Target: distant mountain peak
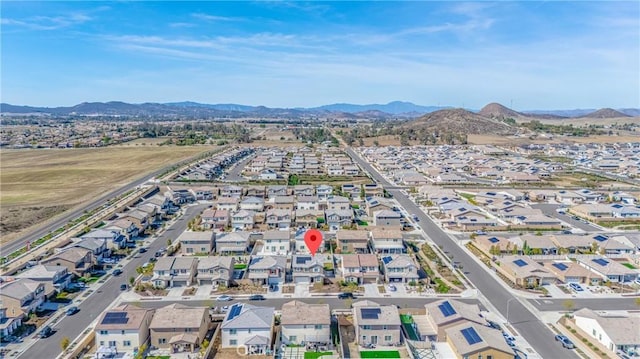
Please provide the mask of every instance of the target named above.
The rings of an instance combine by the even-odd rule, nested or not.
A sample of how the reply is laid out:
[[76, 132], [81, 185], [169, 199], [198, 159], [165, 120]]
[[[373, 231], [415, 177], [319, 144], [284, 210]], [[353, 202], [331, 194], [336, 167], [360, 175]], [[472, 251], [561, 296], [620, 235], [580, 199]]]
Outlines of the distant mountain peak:
[[493, 102], [488, 104], [481, 109], [478, 113], [483, 116], [491, 118], [497, 118], [501, 119], [506, 118], [514, 118], [523, 116], [524, 115], [503, 105], [498, 103]]
[[612, 118], [631, 117], [631, 116], [611, 108], [603, 108], [596, 111], [586, 114], [580, 117], [589, 118]]

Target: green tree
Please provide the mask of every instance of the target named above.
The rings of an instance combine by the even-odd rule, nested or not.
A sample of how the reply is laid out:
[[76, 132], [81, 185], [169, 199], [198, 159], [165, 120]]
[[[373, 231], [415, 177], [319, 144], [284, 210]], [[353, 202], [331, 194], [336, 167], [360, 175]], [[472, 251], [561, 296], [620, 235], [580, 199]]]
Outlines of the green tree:
[[135, 282], [135, 279], [133, 276], [129, 278], [129, 283], [132, 287]]
[[135, 359], [144, 359], [145, 357], [145, 353], [147, 349], [147, 345], [146, 344], [142, 344], [139, 348], [139, 349], [135, 357]]

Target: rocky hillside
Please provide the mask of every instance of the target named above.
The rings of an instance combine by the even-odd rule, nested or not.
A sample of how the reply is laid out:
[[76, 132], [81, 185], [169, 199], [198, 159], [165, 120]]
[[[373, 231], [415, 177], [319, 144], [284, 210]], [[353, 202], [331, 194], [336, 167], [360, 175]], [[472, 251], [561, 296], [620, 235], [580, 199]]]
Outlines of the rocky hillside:
[[582, 116], [580, 117], [587, 118], [611, 118], [632, 117], [628, 115], [619, 111], [609, 108], [604, 108], [598, 110], [594, 112], [592, 112]]
[[496, 118], [500, 119], [509, 118], [516, 118], [524, 116], [524, 115], [520, 113], [502, 105], [498, 103], [490, 103], [483, 107], [477, 114], [490, 118]]
[[413, 128], [427, 129], [444, 133], [473, 134], [511, 134], [517, 131], [515, 128], [497, 120], [462, 109], [448, 109], [434, 112], [421, 117], [405, 124], [404, 127]]

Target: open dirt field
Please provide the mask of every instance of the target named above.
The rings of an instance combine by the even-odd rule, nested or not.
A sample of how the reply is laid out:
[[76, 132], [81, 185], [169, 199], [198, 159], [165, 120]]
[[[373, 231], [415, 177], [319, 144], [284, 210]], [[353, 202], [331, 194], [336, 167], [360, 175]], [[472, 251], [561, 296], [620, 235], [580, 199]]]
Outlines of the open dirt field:
[[565, 137], [543, 138], [539, 137], [532, 140], [527, 137], [521, 137], [517, 138], [512, 136], [484, 135], [475, 135], [471, 134], [467, 136], [469, 144], [475, 144], [482, 145], [486, 144], [499, 145], [539, 144], [552, 143], [563, 143], [567, 142], [574, 143], [603, 143], [626, 142], [634, 142], [638, 140], [638, 136], [629, 135], [613, 136], [605, 136], [573, 137]]
[[120, 147], [112, 147], [93, 149], [66, 149], [6, 150], [0, 151], [0, 237], [3, 242], [13, 239], [19, 231], [52, 217], [67, 209], [80, 204], [95, 196], [122, 186], [133, 180], [162, 167], [205, 151], [216, 148], [216, 146], [171, 147], [167, 146], [135, 146], [126, 148]]

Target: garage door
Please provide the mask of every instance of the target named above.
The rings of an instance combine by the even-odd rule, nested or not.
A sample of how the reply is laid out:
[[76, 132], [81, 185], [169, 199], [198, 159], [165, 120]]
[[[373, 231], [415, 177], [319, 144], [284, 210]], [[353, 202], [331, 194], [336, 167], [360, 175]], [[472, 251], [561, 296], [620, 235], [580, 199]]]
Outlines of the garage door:
[[310, 282], [310, 278], [308, 277], [296, 277], [294, 281], [296, 283], [308, 283]]
[[279, 284], [281, 281], [281, 279], [279, 278], [269, 278], [268, 283], [269, 284]]
[[185, 281], [174, 281], [173, 283], [173, 287], [180, 287], [187, 286], [187, 282]]
[[202, 279], [199, 281], [199, 285], [209, 285], [213, 284], [213, 280], [211, 279]]

